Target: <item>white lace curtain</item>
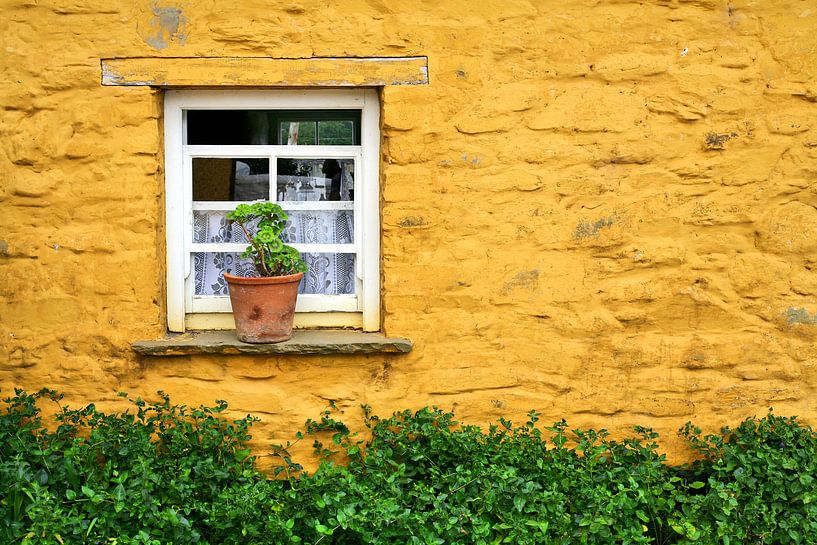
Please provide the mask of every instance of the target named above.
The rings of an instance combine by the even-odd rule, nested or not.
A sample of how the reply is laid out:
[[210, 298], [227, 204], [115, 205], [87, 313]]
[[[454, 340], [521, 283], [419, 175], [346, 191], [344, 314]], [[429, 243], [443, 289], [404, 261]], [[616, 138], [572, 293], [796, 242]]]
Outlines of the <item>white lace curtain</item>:
[[[292, 211], [283, 236], [286, 243], [348, 244], [354, 242], [353, 221], [353, 212], [342, 210]], [[303, 253], [302, 257], [309, 268], [299, 287], [299, 293], [310, 294], [353, 294], [355, 290], [354, 273], [356, 255], [339, 253]], [[228, 290], [221, 272], [244, 276], [258, 276], [250, 259], [241, 259], [240, 253], [224, 252], [193, 252], [195, 295], [228, 295]], [[203, 211], [194, 211], [193, 243], [246, 243], [247, 239], [238, 224], [228, 224], [223, 212]]]

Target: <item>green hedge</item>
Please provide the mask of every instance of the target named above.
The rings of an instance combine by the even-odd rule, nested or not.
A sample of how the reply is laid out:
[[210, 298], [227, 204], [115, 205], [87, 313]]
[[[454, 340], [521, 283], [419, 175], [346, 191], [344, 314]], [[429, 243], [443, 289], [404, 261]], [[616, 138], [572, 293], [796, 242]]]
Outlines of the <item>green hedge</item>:
[[[310, 438], [323, 461], [314, 473], [307, 473], [287, 454], [289, 445], [272, 447], [282, 462], [274, 480], [257, 470], [247, 444], [254, 417], [231, 421], [222, 418], [227, 403], [194, 409], [172, 404], [164, 394], [157, 404], [132, 399], [132, 410], [109, 415], [90, 405], [79, 410], [62, 407], [58, 394], [45, 390], [33, 395], [20, 391], [4, 401], [0, 418], [0, 543], [45, 544], [287, 544], [644, 544], [817, 544], [817, 435], [799, 421], [770, 414], [705, 437], [690, 424], [681, 430], [699, 459], [681, 468], [668, 465], [658, 450], [657, 433], [637, 427], [635, 437], [622, 441], [611, 440], [604, 430], [570, 430], [563, 421], [544, 428], [533, 411], [521, 426], [504, 420], [487, 430], [458, 423], [452, 414], [435, 409], [401, 412], [382, 420], [365, 409], [366, 440], [359, 440], [329, 409], [295, 440]], [[57, 412], [45, 422], [40, 409], [50, 399]]]

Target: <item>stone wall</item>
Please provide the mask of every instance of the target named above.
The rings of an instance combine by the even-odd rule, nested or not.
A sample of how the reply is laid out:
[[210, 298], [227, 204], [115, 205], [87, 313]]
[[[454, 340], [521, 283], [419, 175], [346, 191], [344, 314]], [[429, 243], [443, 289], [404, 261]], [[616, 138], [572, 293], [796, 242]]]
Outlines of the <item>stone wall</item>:
[[[621, 434], [630, 424], [650, 424], [669, 438], [686, 419], [711, 428], [774, 409], [816, 421], [817, 207], [817, 8], [812, 1], [450, 1], [438, 2], [373, 0], [221, 3], [211, 1], [1, 0], [2, 82], [0, 260], [0, 387], [59, 388], [71, 402], [115, 406], [117, 390], [153, 397], [160, 388], [188, 405], [227, 399], [236, 413], [262, 416], [257, 441], [283, 441], [332, 400], [351, 413], [362, 402], [380, 412], [436, 404], [475, 424], [540, 410], [544, 421], [566, 418], [572, 425], [605, 426]], [[430, 84], [382, 88], [382, 294], [385, 334], [411, 338], [416, 348], [409, 355], [277, 357], [222, 356], [139, 359], [129, 350], [132, 341], [165, 334], [161, 90], [100, 86], [100, 58], [139, 57], [335, 57], [428, 56]]]

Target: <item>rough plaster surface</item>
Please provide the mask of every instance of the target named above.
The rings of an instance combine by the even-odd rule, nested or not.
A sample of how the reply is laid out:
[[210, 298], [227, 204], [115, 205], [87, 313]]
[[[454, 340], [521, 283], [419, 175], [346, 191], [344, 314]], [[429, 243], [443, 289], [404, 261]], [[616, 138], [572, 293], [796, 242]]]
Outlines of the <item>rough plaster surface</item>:
[[[773, 408], [817, 422], [817, 209], [817, 32], [817, 8], [812, 1], [449, 1], [244, 2], [231, 10], [216, 2], [31, 1], [2, 0], [0, 21], [2, 122], [0, 129], [0, 279], [0, 384], [3, 388], [52, 386], [66, 392], [71, 402], [116, 406], [118, 389], [149, 397], [160, 388], [188, 405], [227, 399], [236, 413], [261, 415], [256, 441], [284, 441], [331, 400], [352, 414], [361, 402], [380, 412], [432, 404], [455, 409], [461, 418], [478, 424], [539, 409], [545, 421], [565, 418], [576, 426], [604, 426], [622, 434], [632, 423], [654, 426], [668, 438], [688, 418], [709, 429]], [[384, 87], [381, 179], [384, 334], [412, 339], [415, 349], [407, 355], [317, 356], [190, 356], [141, 360], [129, 349], [131, 341], [163, 336], [163, 195], [160, 90], [100, 86], [100, 58], [147, 57], [428, 57], [429, 86]]]

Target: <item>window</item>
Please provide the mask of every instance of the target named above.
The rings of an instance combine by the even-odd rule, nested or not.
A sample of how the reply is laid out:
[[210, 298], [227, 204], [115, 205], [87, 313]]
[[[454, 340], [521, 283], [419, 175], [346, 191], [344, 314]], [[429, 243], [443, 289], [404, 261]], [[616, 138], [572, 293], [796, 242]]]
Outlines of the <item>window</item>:
[[310, 268], [300, 286], [295, 326], [354, 326], [370, 331], [379, 329], [379, 107], [376, 90], [289, 91], [168, 91], [165, 96], [167, 271], [168, 324], [171, 331], [233, 328], [228, 289], [220, 273], [251, 274], [253, 265], [239, 256], [248, 244], [242, 231], [225, 220], [225, 214], [241, 202], [268, 200], [278, 202], [291, 216], [286, 232], [287, 242], [299, 250]]

